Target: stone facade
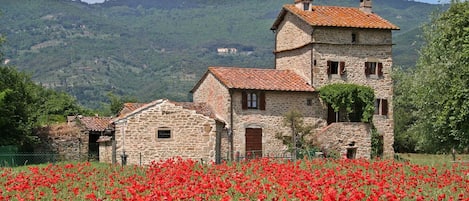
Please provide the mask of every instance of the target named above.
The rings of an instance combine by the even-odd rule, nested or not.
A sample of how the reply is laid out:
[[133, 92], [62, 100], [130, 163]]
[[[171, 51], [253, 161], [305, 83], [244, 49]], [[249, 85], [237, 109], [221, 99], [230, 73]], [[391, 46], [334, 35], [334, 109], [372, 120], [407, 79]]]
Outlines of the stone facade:
[[[311, 26], [302, 19], [291, 13], [287, 13], [279, 24], [276, 30], [276, 44], [275, 48], [276, 68], [282, 70], [288, 69], [293, 70], [303, 77], [313, 86], [318, 89], [326, 85], [334, 83], [350, 83], [368, 86], [374, 89], [375, 95], [377, 99], [383, 99], [387, 100], [387, 115], [375, 115], [373, 123], [384, 138], [384, 155], [391, 158], [394, 152], [392, 146], [394, 142], [393, 131], [393, 85], [391, 76], [392, 68], [392, 29], [364, 28], [348, 28], [320, 26]], [[365, 72], [365, 62], [382, 63], [382, 75], [375, 74], [367, 75]], [[344, 62], [344, 71], [337, 74], [330, 74], [328, 71], [328, 61], [340, 62]]]
[[[327, 108], [322, 103], [317, 93], [310, 86], [306, 85], [304, 81], [299, 81], [310, 91], [293, 91], [295, 87], [291, 88], [292, 91], [280, 90], [270, 90], [264, 89], [260, 86], [247, 87], [246, 89], [238, 88], [231, 81], [241, 83], [245, 80], [247, 82], [261, 83], [269, 78], [258, 76], [260, 72], [254, 72], [250, 69], [234, 69], [234, 71], [243, 73], [237, 75], [231, 80], [226, 80], [231, 76], [218, 74], [222, 71], [228, 74], [232, 72], [226, 68], [223, 70], [216, 70], [212, 68], [201, 80], [192, 91], [193, 92], [194, 102], [205, 102], [213, 108], [217, 113], [217, 117], [223, 119], [227, 128], [230, 132], [230, 135], [223, 136], [221, 144], [222, 157], [227, 160], [233, 159], [234, 155], [239, 154], [243, 156], [250, 151], [255, 151], [264, 155], [277, 155], [284, 154], [287, 148], [275, 135], [280, 134], [286, 135], [290, 134], [290, 129], [284, 125], [284, 115], [288, 112], [294, 110], [300, 111], [304, 118], [304, 122], [309, 125], [314, 125], [319, 128], [326, 126]], [[254, 93], [259, 95], [263, 92], [265, 99], [265, 108], [258, 107], [249, 109], [242, 106], [242, 93]], [[249, 150], [247, 146], [248, 142], [247, 129], [260, 129], [261, 135], [260, 140], [259, 150]], [[275, 87], [269, 83], [269, 80], [266, 87]], [[261, 73], [268, 75], [273, 71]], [[302, 79], [296, 75], [296, 79]]]
[[[287, 148], [281, 141], [274, 136], [279, 133], [286, 135], [291, 135], [290, 129], [283, 124], [285, 114], [292, 110], [296, 110], [302, 113], [303, 117], [304, 123], [308, 125], [315, 125], [318, 129], [328, 124], [325, 120], [326, 115], [325, 110], [319, 99], [318, 94], [313, 92], [292, 92], [270, 91], [265, 91], [266, 102], [266, 106], [265, 110], [253, 109], [242, 109], [241, 102], [241, 91], [239, 90], [233, 92], [233, 129], [234, 151], [244, 155], [246, 150], [246, 128], [258, 128], [262, 129], [262, 153], [265, 155], [278, 155], [284, 153]], [[308, 100], [312, 103], [308, 105]]]
[[171, 158], [179, 157], [186, 159], [201, 160], [207, 162], [216, 160], [216, 152], [217, 136], [220, 136], [222, 131], [217, 132], [217, 128], [221, 127], [214, 118], [198, 113], [194, 110], [184, 108], [167, 100], [158, 100], [144, 106], [137, 110], [118, 119], [114, 120], [115, 128], [116, 152], [118, 156], [117, 163], [121, 162], [120, 157], [124, 152], [127, 157], [127, 164], [149, 164], [153, 161], [165, 160]]
[[231, 98], [230, 94], [229, 89], [220, 82], [214, 75], [210, 73], [206, 73], [199, 83], [196, 85], [192, 91], [193, 93], [193, 101], [197, 103], [208, 103], [217, 115], [217, 117], [227, 122], [230, 118], [230, 106]]

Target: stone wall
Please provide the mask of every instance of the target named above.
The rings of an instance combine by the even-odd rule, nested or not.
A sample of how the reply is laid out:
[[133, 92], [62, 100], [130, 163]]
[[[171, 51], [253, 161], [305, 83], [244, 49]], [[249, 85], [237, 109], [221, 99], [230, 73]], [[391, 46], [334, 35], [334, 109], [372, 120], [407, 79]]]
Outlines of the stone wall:
[[312, 39], [311, 32], [312, 34], [312, 27], [300, 21], [298, 17], [291, 14], [292, 13], [287, 13], [284, 21], [280, 24], [276, 34], [275, 55], [275, 68], [281, 70], [289, 69], [294, 71], [305, 79], [309, 85], [311, 84], [312, 74], [311, 68], [312, 64], [310, 43]]
[[[116, 142], [114, 141], [105, 141], [107, 142], [103, 142], [99, 143], [99, 161], [105, 163], [113, 163], [113, 148], [112, 144]], [[115, 158], [116, 160], [118, 159], [116, 158]]]
[[54, 125], [43, 127], [37, 130], [36, 133], [39, 138], [40, 142], [38, 145], [35, 145], [34, 150], [35, 153], [53, 153], [58, 154], [60, 160], [74, 160], [72, 161], [86, 160], [88, 151], [88, 135], [80, 130], [80, 128], [74, 125], [58, 124], [59, 125]]
[[325, 128], [317, 134], [317, 139], [323, 149], [330, 154], [336, 152], [339, 156], [343, 157], [347, 155], [347, 149], [356, 149], [355, 158], [362, 158], [369, 159], [371, 156], [371, 125], [364, 123], [341, 122], [339, 123], [334, 123]]
[[211, 107], [216, 113], [218, 118], [220, 118], [225, 121], [229, 121], [230, 115], [229, 117], [230, 111], [230, 102], [231, 100], [228, 89], [217, 79], [211, 73], [207, 73], [200, 84], [197, 88], [193, 93], [193, 101], [196, 103], [206, 103], [211, 106]]
[[[206, 162], [215, 160], [216, 132], [216, 121], [193, 110], [184, 109], [182, 106], [177, 106], [170, 101], [162, 101], [120, 120], [115, 122], [115, 139], [117, 142], [117, 162], [121, 163], [120, 156], [124, 150], [127, 157], [127, 164], [149, 164], [153, 161], [165, 160], [170, 158], [179, 157], [185, 159], [202, 160]], [[158, 138], [158, 130], [170, 130], [170, 138]]]

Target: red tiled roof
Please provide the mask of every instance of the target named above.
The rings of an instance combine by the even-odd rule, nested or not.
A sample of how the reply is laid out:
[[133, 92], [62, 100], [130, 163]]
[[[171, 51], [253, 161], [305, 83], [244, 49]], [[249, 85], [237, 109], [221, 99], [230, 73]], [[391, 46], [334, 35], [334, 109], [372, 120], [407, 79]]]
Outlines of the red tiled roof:
[[117, 116], [117, 117], [121, 117], [129, 113], [130, 113], [146, 104], [147, 103], [124, 103], [123, 107]]
[[305, 11], [298, 8], [293, 5], [284, 5], [284, 6], [279, 16], [273, 25], [271, 29], [276, 30], [278, 26], [281, 22], [286, 13], [289, 12], [297, 16], [312, 26], [339, 27], [361, 28], [378, 29], [384, 29], [399, 30], [400, 28], [391, 23], [377, 15], [373, 13], [369, 14], [362, 11], [358, 8], [347, 7], [327, 6], [312, 6], [313, 11]]
[[86, 129], [90, 131], [105, 131], [108, 127], [110, 124], [111, 118], [105, 117], [82, 117], [78, 119], [84, 127]]
[[185, 102], [175, 102], [169, 101], [172, 103], [178, 106], [180, 106], [184, 108], [184, 109], [193, 110], [197, 113], [209, 117], [213, 119], [216, 119], [216, 115], [208, 104], [204, 103]]
[[218, 80], [228, 88], [237, 89], [253, 89], [260, 90], [283, 91], [315, 91], [313, 87], [308, 84], [304, 79], [292, 71], [288, 70], [265, 69], [249, 68], [223, 67], [209, 67], [208, 72], [212, 73]]

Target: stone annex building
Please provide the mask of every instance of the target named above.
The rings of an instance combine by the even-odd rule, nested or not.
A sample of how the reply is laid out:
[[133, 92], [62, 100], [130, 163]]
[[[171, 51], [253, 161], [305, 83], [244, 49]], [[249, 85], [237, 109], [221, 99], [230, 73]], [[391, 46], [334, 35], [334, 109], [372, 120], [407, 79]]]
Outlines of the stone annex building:
[[302, 112], [305, 123], [319, 127], [315, 132], [322, 148], [335, 151], [352, 158], [370, 158], [371, 146], [371, 124], [349, 122], [322, 102], [317, 91], [321, 87], [333, 83], [351, 83], [368, 86], [375, 90], [376, 108], [373, 123], [379, 132], [385, 158], [393, 155], [393, 85], [391, 77], [392, 61], [392, 31], [400, 29], [372, 12], [372, 0], [360, 0], [355, 7], [319, 6], [313, 4], [312, 0], [294, 0], [294, 4], [284, 5], [271, 28], [275, 34], [275, 69], [265, 69], [230, 67], [210, 67], [193, 89], [193, 103], [180, 103], [167, 100], [158, 100], [145, 104], [126, 104], [119, 116], [112, 121], [115, 131], [113, 136], [100, 136], [99, 161], [120, 162], [120, 155], [125, 155], [127, 164], [147, 164], [151, 162], [176, 157], [218, 162], [251, 152], [259, 157], [284, 152], [287, 147], [274, 136], [280, 132], [288, 134], [290, 130], [283, 125], [283, 115], [294, 109]]

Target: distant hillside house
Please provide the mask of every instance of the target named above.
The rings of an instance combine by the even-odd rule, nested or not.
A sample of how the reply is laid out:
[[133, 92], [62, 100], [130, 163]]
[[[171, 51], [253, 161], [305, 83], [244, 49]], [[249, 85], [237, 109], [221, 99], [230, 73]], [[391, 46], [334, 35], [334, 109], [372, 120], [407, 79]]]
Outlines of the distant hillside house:
[[223, 55], [236, 54], [238, 53], [238, 49], [236, 48], [217, 48], [217, 52], [219, 55]]
[[178, 156], [187, 158], [211, 161], [231, 160], [238, 156], [270, 156], [285, 153], [287, 147], [275, 136], [279, 133], [289, 133], [289, 128], [283, 126], [283, 114], [295, 109], [302, 112], [306, 124], [317, 126], [316, 135], [323, 149], [334, 151], [349, 158], [370, 158], [371, 144], [371, 125], [358, 122], [350, 122], [339, 113], [335, 112], [321, 101], [317, 89], [332, 83], [350, 83], [368, 86], [375, 90], [376, 102], [376, 111], [372, 121], [380, 135], [380, 143], [385, 157], [393, 157], [393, 111], [392, 102], [393, 88], [391, 75], [392, 61], [392, 31], [400, 29], [372, 12], [372, 0], [357, 0], [357, 8], [313, 5], [312, 0], [295, 0], [294, 4], [284, 5], [271, 28], [275, 33], [275, 68], [265, 69], [230, 67], [210, 67], [193, 89], [193, 103], [178, 103], [166, 100], [158, 100], [140, 107], [114, 120], [117, 152], [128, 156], [128, 163], [135, 164]]

